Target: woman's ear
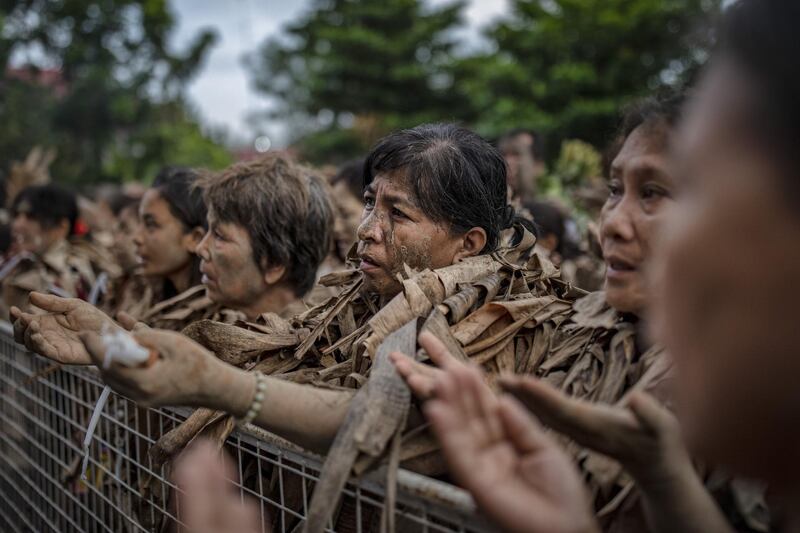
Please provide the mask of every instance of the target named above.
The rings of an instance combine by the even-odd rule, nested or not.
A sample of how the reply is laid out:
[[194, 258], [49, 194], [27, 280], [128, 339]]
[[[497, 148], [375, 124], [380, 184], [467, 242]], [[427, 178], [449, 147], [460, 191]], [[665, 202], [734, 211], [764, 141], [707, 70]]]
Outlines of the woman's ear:
[[460, 248], [454, 256], [454, 262], [458, 261], [462, 259], [480, 254], [483, 250], [487, 242], [487, 236], [484, 228], [474, 227], [463, 235]]
[[263, 277], [265, 282], [268, 286], [276, 284], [282, 280], [286, 272], [286, 267], [282, 265], [268, 266], [263, 272]]
[[205, 236], [206, 232], [201, 226], [197, 226], [183, 236], [183, 245], [185, 249], [191, 253], [195, 253], [198, 246]]

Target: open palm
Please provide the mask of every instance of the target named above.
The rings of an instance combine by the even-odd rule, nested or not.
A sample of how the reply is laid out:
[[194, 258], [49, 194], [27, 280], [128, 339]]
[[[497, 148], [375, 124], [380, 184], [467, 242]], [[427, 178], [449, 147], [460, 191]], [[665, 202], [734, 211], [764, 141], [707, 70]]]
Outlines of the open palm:
[[579, 532], [596, 531], [585, 488], [573, 464], [556, 443], [547, 436], [537, 421], [512, 397], [497, 398], [490, 390], [477, 369], [461, 364], [447, 367], [434, 386], [434, 398], [426, 404], [425, 411], [440, 442], [452, 474], [463, 487], [470, 491], [480, 507], [504, 530], [535, 532]]
[[102, 332], [105, 327], [118, 328], [112, 319], [95, 307], [85, 301], [32, 292], [30, 296], [31, 304], [46, 312], [42, 314], [25, 313], [17, 308], [12, 308], [11, 312], [14, 319], [14, 328], [15, 340], [33, 351], [61, 364], [87, 365], [93, 363], [78, 335], [82, 332]]

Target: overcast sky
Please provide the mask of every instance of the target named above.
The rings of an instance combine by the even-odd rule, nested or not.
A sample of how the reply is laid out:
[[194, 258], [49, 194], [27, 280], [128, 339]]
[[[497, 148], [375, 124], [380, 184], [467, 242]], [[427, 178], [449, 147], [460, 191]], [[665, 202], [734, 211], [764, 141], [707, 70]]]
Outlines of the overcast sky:
[[[213, 27], [218, 34], [218, 42], [211, 51], [202, 69], [189, 87], [189, 95], [200, 113], [204, 123], [224, 127], [230, 135], [241, 143], [251, 143], [259, 133], [266, 133], [278, 147], [287, 141], [288, 124], [271, 123], [261, 132], [254, 131], [246, 122], [248, 113], [270, 107], [271, 101], [251, 90], [249, 77], [242, 62], [242, 55], [257, 48], [264, 39], [279, 32], [285, 23], [294, 19], [311, 5], [311, 0], [172, 0], [172, 7], [178, 18], [178, 27], [173, 44], [181, 49], [200, 28]], [[478, 29], [508, 10], [507, 0], [468, 0], [467, 18], [469, 27], [465, 31], [465, 38], [479, 43]], [[433, 5], [448, 4], [450, 0], [426, 0]]]

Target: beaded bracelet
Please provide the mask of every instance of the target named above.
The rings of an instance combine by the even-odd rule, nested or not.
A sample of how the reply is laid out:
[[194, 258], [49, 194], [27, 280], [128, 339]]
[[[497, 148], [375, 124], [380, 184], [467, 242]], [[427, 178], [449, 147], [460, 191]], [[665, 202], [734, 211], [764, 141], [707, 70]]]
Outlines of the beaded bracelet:
[[254, 372], [256, 379], [256, 388], [252, 403], [249, 409], [243, 418], [238, 423], [239, 426], [244, 426], [252, 422], [261, 410], [265, 391], [267, 387], [267, 383], [266, 376], [262, 373], [258, 371]]

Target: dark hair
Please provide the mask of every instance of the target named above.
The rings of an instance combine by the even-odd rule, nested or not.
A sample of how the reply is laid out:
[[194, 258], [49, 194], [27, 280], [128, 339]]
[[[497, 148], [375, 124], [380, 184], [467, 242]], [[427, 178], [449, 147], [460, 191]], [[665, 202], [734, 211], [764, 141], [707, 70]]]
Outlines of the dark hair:
[[665, 89], [653, 96], [634, 101], [623, 109], [621, 121], [616, 134], [603, 156], [603, 169], [606, 176], [610, 175], [610, 168], [612, 163], [633, 131], [642, 126], [650, 128], [652, 132], [666, 137], [675, 127], [680, 119], [686, 97], [685, 91], [678, 89]]
[[348, 161], [340, 167], [335, 175], [330, 180], [331, 185], [335, 185], [340, 182], [344, 182], [348, 190], [357, 198], [361, 199], [363, 191], [363, 178], [364, 158], [359, 158]]
[[533, 159], [537, 161], [544, 161], [545, 159], [546, 153], [544, 136], [537, 131], [532, 129], [522, 128], [514, 128], [502, 134], [495, 143], [498, 148], [505, 142], [510, 141], [522, 135], [528, 135], [533, 139], [530, 147]]
[[37, 221], [45, 228], [53, 228], [65, 220], [68, 222], [70, 235], [74, 233], [75, 225], [79, 215], [76, 197], [73, 193], [54, 184], [27, 187], [18, 193], [13, 202], [11, 210], [13, 216], [24, 212], [28, 216]]
[[109, 207], [114, 216], [119, 216], [122, 211], [126, 209], [138, 206], [140, 200], [132, 196], [119, 192], [112, 195], [108, 201]]
[[318, 267], [332, 247], [333, 211], [325, 184], [317, 174], [279, 154], [272, 153], [256, 160], [235, 164], [216, 175], [206, 177], [201, 182], [204, 197], [213, 215], [221, 221], [242, 226], [248, 231], [255, 261], [261, 270], [280, 264], [286, 268], [286, 279], [298, 296], [304, 295], [314, 284]]
[[753, 84], [755, 94], [747, 111], [748, 129], [752, 131], [754, 140], [769, 150], [783, 164], [793, 169], [787, 173], [786, 185], [794, 198], [800, 198], [800, 185], [796, 177], [796, 169], [800, 164], [800, 153], [797, 148], [800, 137], [800, 66], [797, 61], [797, 25], [800, 20], [800, 3], [778, 0], [740, 0], [728, 9], [722, 23], [719, 42], [722, 59], [731, 60], [736, 67], [743, 69], [749, 82]]
[[464, 128], [451, 124], [427, 124], [393, 133], [379, 141], [364, 163], [364, 187], [368, 187], [378, 173], [403, 169], [421, 210], [434, 221], [446, 223], [453, 234], [462, 234], [474, 227], [483, 228], [488, 238], [483, 253], [494, 251], [498, 247], [501, 232], [519, 220], [507, 202], [506, 165], [500, 153], [480, 136]]
[[207, 210], [201, 192], [194, 186], [200, 176], [197, 171], [183, 167], [165, 167], [160, 170], [155, 179], [152, 186], [168, 204], [170, 211], [184, 226], [186, 233], [197, 227], [207, 229]]
[[555, 251], [562, 255], [565, 243], [566, 218], [563, 212], [556, 206], [549, 202], [537, 201], [531, 201], [524, 205], [533, 217], [533, 221], [539, 230], [539, 236], [545, 236], [552, 233], [559, 242]]

